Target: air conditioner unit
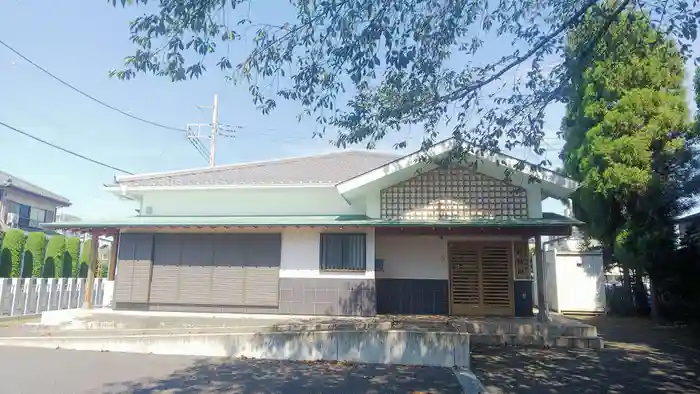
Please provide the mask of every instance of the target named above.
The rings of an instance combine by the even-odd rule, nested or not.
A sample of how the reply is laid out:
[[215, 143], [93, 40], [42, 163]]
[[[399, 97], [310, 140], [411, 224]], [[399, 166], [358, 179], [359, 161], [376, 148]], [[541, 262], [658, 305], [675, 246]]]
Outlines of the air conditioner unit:
[[7, 224], [11, 227], [16, 227], [18, 223], [18, 215], [15, 213], [8, 213], [7, 216]]

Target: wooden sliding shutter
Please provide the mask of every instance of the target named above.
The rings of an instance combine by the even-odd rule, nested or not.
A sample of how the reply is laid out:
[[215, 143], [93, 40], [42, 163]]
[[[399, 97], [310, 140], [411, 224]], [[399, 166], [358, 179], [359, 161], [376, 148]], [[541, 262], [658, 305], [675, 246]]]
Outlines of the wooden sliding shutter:
[[449, 242], [449, 250], [451, 313], [455, 315], [467, 315], [476, 316], [499, 315], [509, 316], [513, 314], [512, 248], [510, 242]]

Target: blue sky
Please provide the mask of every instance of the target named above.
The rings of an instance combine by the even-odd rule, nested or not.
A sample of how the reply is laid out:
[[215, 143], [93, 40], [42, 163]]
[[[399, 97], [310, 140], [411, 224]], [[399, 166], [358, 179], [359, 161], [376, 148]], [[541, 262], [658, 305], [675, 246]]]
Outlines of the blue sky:
[[[310, 138], [316, 127], [311, 120], [297, 121], [298, 105], [279, 101], [278, 108], [269, 116], [262, 115], [253, 106], [246, 86], [227, 83], [224, 75], [213, 67], [201, 79], [175, 84], [166, 79], [143, 75], [132, 81], [124, 82], [108, 78], [108, 70], [121, 66], [123, 57], [133, 52], [128, 29], [128, 22], [145, 11], [141, 7], [114, 8], [106, 1], [76, 1], [5, 0], [0, 15], [0, 38], [32, 60], [78, 88], [112, 105], [158, 123], [184, 128], [187, 123], [209, 123], [211, 118], [210, 109], [199, 109], [197, 105], [211, 105], [214, 93], [219, 93], [221, 123], [243, 126], [235, 139], [221, 137], [217, 152], [217, 164], [224, 164], [325, 152], [333, 149], [328, 143]], [[58, 83], [3, 47], [0, 48], [0, 120], [54, 143], [135, 173], [202, 167], [207, 165], [181, 133], [155, 127], [136, 121], [97, 104]], [[133, 215], [134, 206], [104, 192], [101, 186], [112, 181], [115, 171], [97, 166], [46, 146], [3, 128], [0, 132], [0, 169], [68, 197], [74, 205], [66, 211], [84, 218]], [[562, 111], [560, 106], [548, 112], [548, 129], [557, 130]], [[282, 19], [287, 10], [283, 8], [265, 9], [265, 18]], [[553, 140], [553, 134], [546, 140], [553, 151], [546, 155], [553, 160], [562, 144]], [[419, 141], [421, 129], [403, 130], [416, 145]], [[548, 211], [562, 211], [558, 203], [548, 201], [544, 208]], [[397, 138], [389, 138], [379, 149], [389, 149]], [[522, 157], [535, 160], [534, 154], [515, 152]], [[245, 47], [237, 47], [243, 57]]]

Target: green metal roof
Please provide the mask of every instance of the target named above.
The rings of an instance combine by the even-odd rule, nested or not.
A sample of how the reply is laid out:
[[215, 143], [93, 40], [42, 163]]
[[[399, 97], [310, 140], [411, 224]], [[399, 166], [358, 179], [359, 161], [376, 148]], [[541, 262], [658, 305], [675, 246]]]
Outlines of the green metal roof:
[[431, 221], [423, 220], [393, 220], [373, 219], [363, 215], [298, 216], [140, 216], [123, 218], [47, 223], [41, 227], [48, 229], [80, 229], [103, 228], [142, 227], [187, 227], [191, 226], [202, 227], [225, 226], [357, 226], [380, 227], [525, 227], [564, 226], [574, 226], [582, 223], [574, 219], [550, 213], [545, 213], [542, 218], [528, 218], [522, 219], [510, 218], [494, 219], [448, 220]]
[[194, 226], [285, 226], [308, 225], [337, 225], [362, 223], [369, 219], [363, 215], [334, 215], [332, 216], [139, 216], [122, 218], [78, 221], [74, 222], [60, 222], [43, 224], [45, 228], [90, 228], [123, 227]]

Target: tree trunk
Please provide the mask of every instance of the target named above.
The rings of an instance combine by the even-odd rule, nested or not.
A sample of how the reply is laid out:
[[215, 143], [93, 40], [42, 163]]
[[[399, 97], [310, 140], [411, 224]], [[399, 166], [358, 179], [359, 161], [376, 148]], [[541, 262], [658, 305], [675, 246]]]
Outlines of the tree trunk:
[[643, 315], [648, 316], [650, 311], [649, 312], [649, 308], [648, 297], [647, 292], [643, 282], [643, 271], [638, 267], [635, 271], [635, 279], [634, 286], [635, 304], [637, 313]]
[[656, 281], [650, 276], [650, 315], [653, 320], [658, 321], [660, 318], [657, 286], [656, 285]]
[[634, 308], [634, 304], [632, 294], [632, 287], [631, 280], [630, 269], [627, 263], [623, 263], [621, 266], [623, 274], [623, 297], [622, 304], [624, 309], [624, 313], [627, 314], [632, 313]]
[[602, 248], [603, 265], [605, 270], [607, 271], [609, 269], [613, 266], [613, 246], [611, 245], [604, 245]]
[[625, 288], [625, 292], [627, 295], [631, 294], [632, 290], [631, 279], [630, 271], [629, 267], [625, 264], [622, 265], [623, 277], [623, 287]]

